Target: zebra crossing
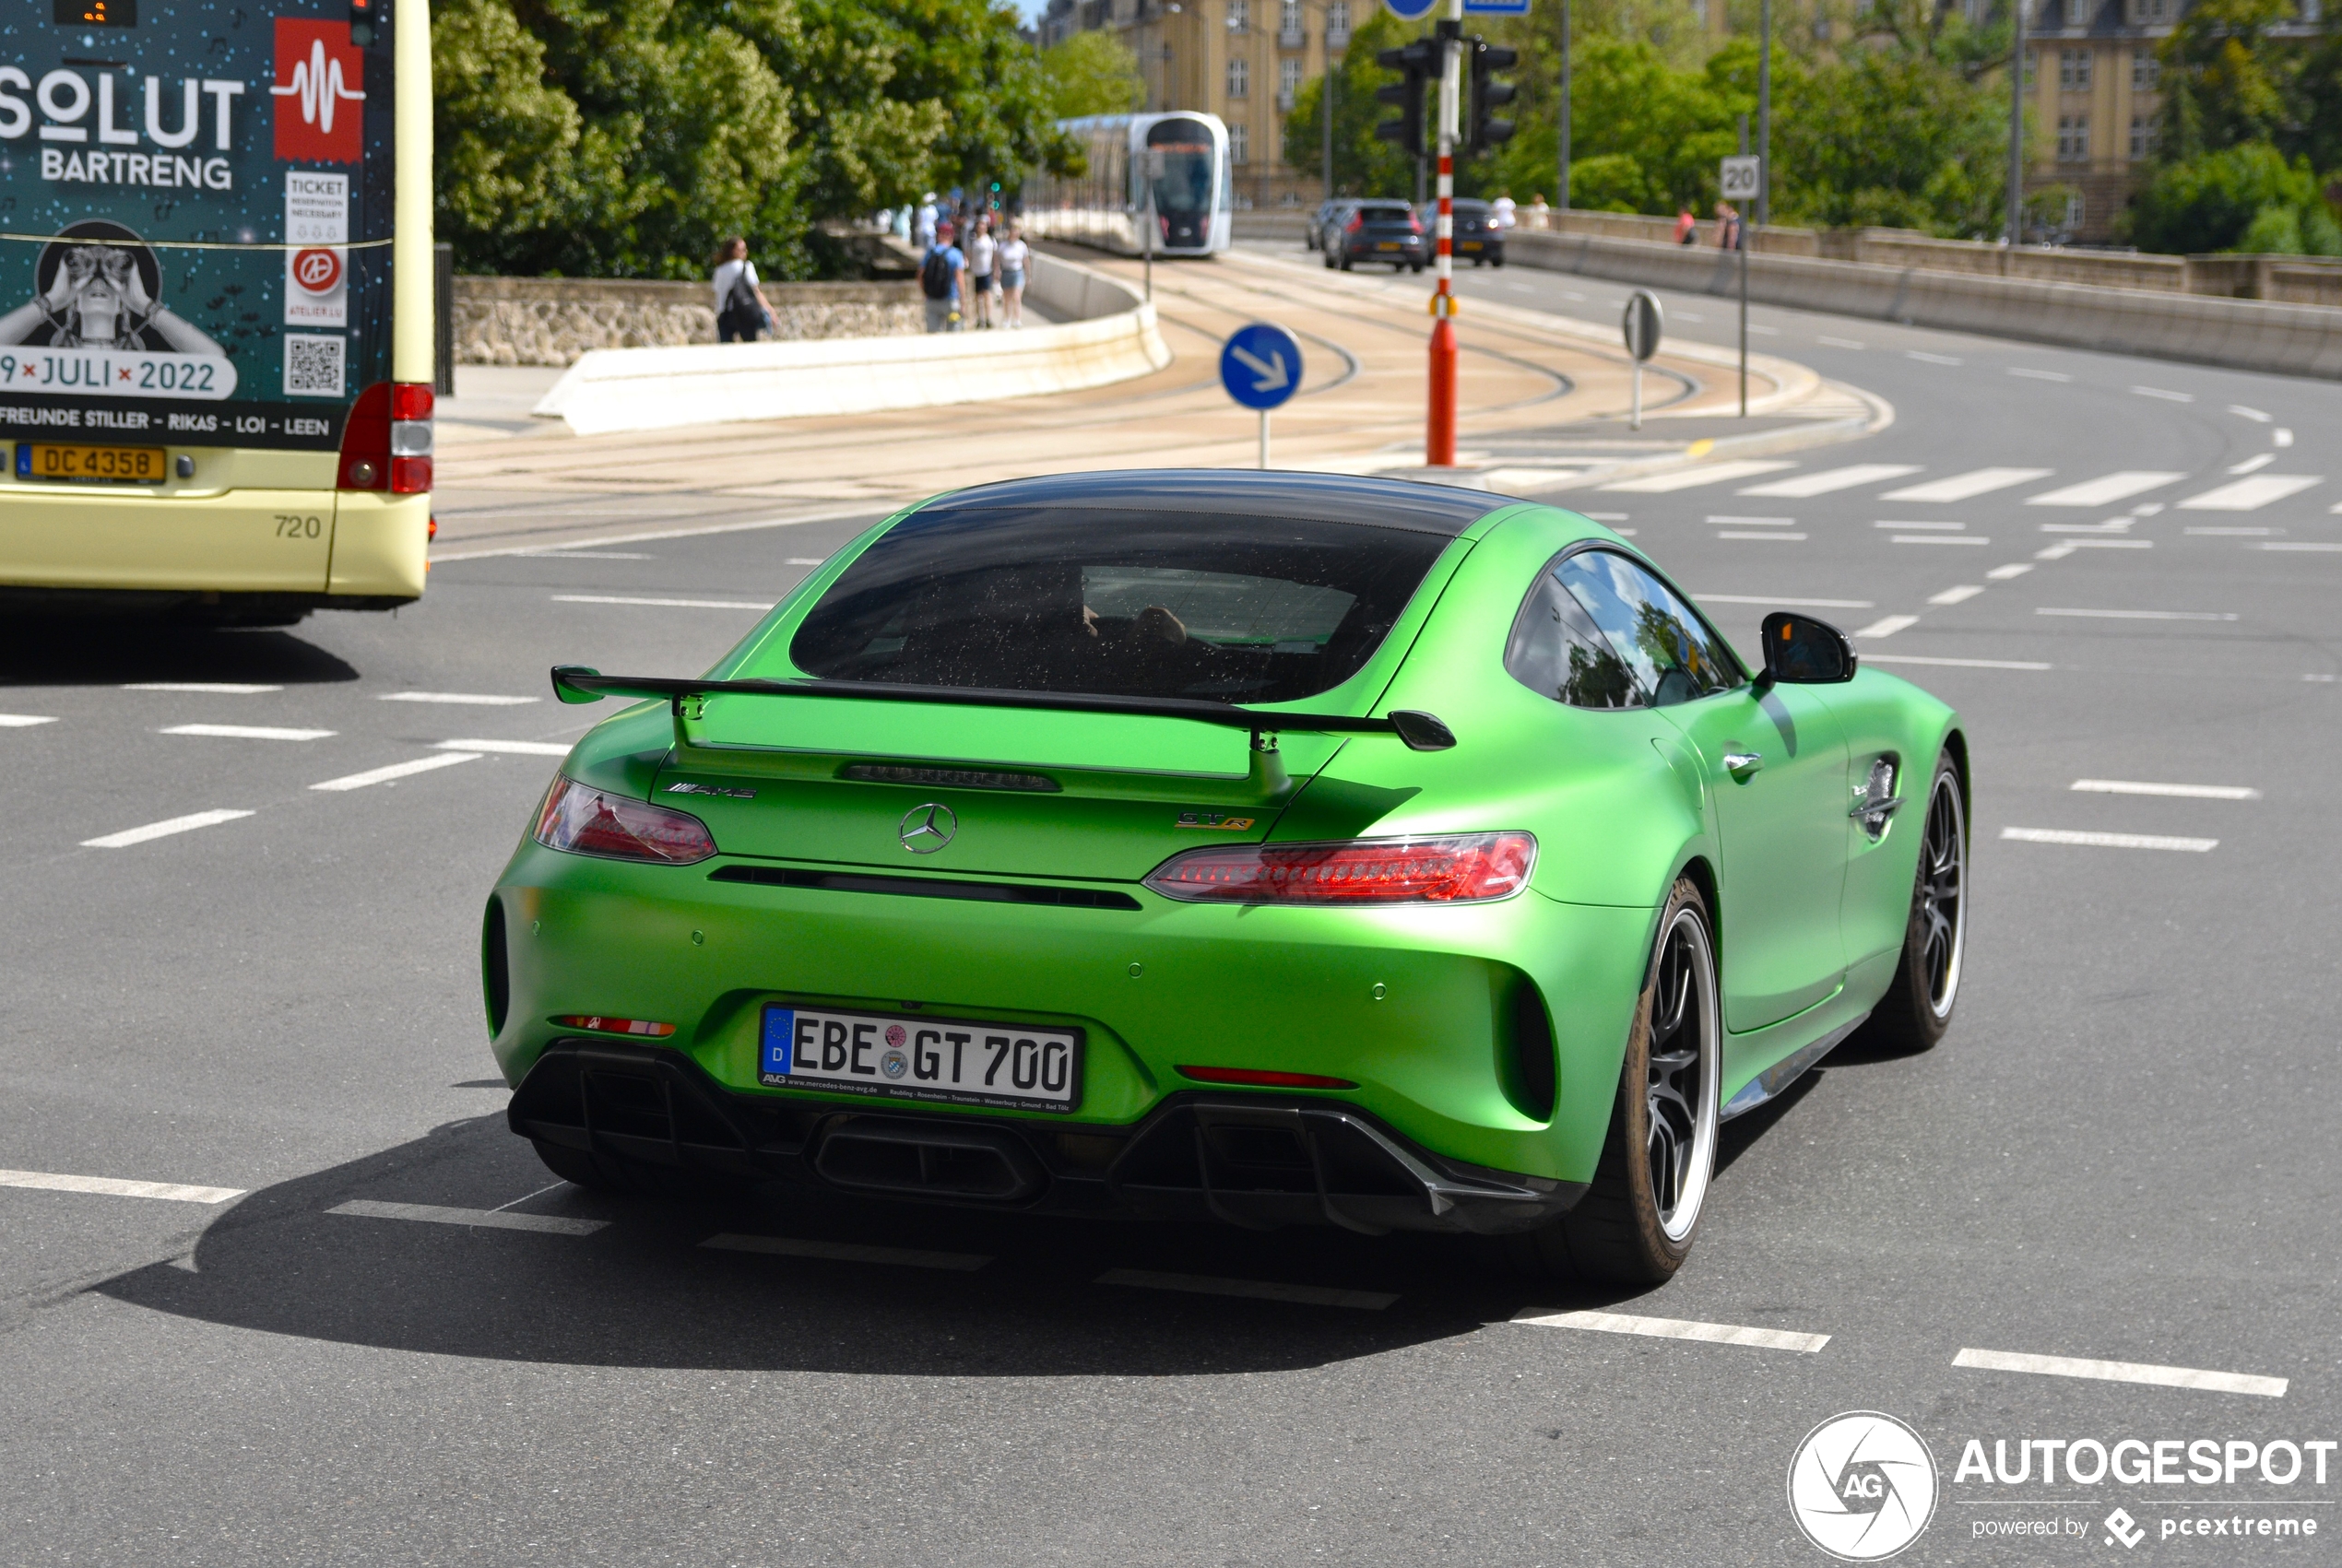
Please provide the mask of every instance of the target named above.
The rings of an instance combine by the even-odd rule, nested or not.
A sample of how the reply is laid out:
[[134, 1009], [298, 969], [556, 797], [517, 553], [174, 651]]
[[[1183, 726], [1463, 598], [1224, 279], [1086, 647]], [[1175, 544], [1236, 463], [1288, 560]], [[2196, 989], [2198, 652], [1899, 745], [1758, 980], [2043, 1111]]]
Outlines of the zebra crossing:
[[[1777, 475], [1737, 489], [1737, 495], [1757, 498], [1809, 499], [1888, 483], [1924, 472], [1919, 466], [1872, 462], [1792, 474], [1793, 461], [1746, 459], [1615, 481], [1599, 487], [1603, 491], [1652, 494], [1672, 493]], [[2071, 509], [2104, 508], [2202, 479], [2185, 471], [2122, 469], [2073, 481], [2021, 498], [2028, 507]], [[2170, 502], [2174, 510], [2234, 513], [2255, 512], [2327, 483], [2324, 475], [2253, 473], [2239, 478], [2222, 473], [2223, 482]], [[1950, 504], [2054, 478], [2054, 469], [1993, 466], [1933, 478], [1883, 492], [1877, 499], [1899, 502]], [[2342, 515], [2342, 502], [2327, 509]]]

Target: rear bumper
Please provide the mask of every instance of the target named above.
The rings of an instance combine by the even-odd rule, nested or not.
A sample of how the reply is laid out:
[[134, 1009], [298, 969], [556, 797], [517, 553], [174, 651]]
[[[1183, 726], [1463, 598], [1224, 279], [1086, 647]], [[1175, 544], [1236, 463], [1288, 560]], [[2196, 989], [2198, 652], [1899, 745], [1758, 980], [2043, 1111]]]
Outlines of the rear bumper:
[[513, 1131], [535, 1140], [720, 1179], [779, 1181], [869, 1196], [1079, 1217], [1217, 1221], [1254, 1230], [1322, 1224], [1374, 1235], [1398, 1230], [1496, 1235], [1532, 1228], [1570, 1208], [1585, 1185], [1461, 1164], [1416, 1147], [1365, 1113], [1326, 1102], [1185, 1094], [1171, 1097], [1131, 1128], [1072, 1128], [1013, 1117], [937, 1114], [895, 1105], [874, 1113], [729, 1091], [678, 1050], [565, 1038], [545, 1050], [514, 1094], [507, 1114]]

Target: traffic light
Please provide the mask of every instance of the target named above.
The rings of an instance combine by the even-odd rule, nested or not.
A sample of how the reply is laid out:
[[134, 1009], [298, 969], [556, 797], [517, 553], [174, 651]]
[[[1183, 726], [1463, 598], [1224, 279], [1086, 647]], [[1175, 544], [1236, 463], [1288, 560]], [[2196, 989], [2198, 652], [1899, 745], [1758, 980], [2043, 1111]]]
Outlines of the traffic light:
[[1494, 117], [1491, 112], [1514, 100], [1518, 88], [1512, 84], [1493, 79], [1493, 72], [1513, 68], [1519, 57], [1517, 50], [1490, 44], [1476, 36], [1467, 40], [1471, 77], [1471, 100], [1465, 149], [1476, 154], [1511, 139], [1515, 127], [1510, 120]]
[[1377, 88], [1377, 101], [1399, 107], [1400, 118], [1377, 124], [1376, 134], [1380, 138], [1397, 143], [1412, 157], [1421, 157], [1424, 146], [1425, 106], [1426, 85], [1439, 71], [1439, 43], [1432, 38], [1418, 38], [1401, 47], [1378, 51], [1376, 63], [1384, 69], [1402, 72], [1403, 81]]

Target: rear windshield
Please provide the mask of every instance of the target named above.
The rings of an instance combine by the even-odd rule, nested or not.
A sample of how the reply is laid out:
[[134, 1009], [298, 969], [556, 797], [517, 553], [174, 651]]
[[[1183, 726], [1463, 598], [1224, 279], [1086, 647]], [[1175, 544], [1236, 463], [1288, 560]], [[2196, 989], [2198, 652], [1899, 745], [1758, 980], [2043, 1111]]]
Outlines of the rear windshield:
[[964, 509], [907, 519], [858, 557], [808, 614], [790, 646], [794, 664], [815, 678], [976, 688], [1272, 702], [1307, 697], [1343, 683], [1374, 654], [1448, 541], [1437, 534], [1321, 521], [1030, 507], [1011, 510]]
[[1412, 209], [1404, 204], [1390, 205], [1363, 205], [1358, 211], [1366, 218], [1381, 220], [1404, 220], [1412, 215]]

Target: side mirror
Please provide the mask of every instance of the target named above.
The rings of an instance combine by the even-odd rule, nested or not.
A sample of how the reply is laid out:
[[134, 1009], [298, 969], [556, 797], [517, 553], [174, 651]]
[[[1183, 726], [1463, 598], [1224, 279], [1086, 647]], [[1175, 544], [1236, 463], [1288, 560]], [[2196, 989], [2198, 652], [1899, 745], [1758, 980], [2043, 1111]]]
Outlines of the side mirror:
[[1828, 684], [1849, 682], [1857, 672], [1858, 658], [1846, 635], [1831, 625], [1813, 618], [1777, 611], [1766, 617], [1762, 623], [1765, 680], [1781, 684]]

